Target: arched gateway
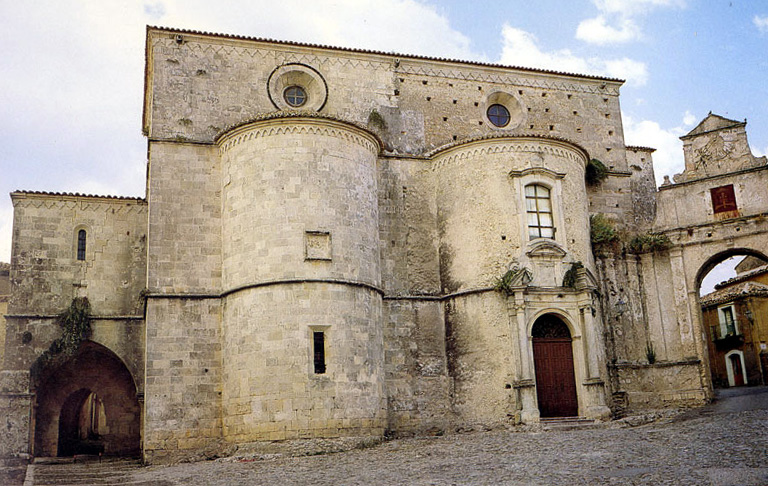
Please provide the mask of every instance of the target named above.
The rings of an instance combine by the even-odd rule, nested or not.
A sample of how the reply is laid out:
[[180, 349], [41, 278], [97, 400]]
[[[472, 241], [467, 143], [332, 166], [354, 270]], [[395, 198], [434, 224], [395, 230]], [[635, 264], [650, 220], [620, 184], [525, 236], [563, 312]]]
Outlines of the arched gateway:
[[538, 406], [541, 417], [562, 417], [578, 415], [578, 409], [571, 334], [567, 326], [560, 318], [553, 314], [545, 314], [537, 319], [532, 328], [532, 338]]
[[140, 447], [140, 410], [133, 378], [123, 362], [107, 348], [93, 342], [85, 342], [71, 359], [46, 375], [38, 384], [34, 433], [35, 434], [35, 456], [70, 456], [76, 454], [90, 454], [129, 455], [138, 454]]

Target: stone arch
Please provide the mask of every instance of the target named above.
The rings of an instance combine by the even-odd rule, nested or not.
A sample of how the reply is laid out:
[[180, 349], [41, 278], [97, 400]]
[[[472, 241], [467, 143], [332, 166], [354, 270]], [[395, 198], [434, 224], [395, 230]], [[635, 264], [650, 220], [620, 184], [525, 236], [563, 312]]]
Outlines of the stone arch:
[[[34, 455], [39, 456], [54, 456], [96, 452], [103, 452], [109, 455], [137, 455], [140, 449], [140, 409], [135, 382], [127, 367], [118, 356], [106, 347], [91, 341], [85, 341], [71, 358], [47, 373], [37, 381], [34, 426]], [[80, 412], [85, 402], [94, 393], [103, 404], [104, 422], [98, 437], [90, 437], [80, 443], [74, 435], [78, 429], [75, 425], [80, 422]], [[61, 433], [70, 434], [61, 438]]]
[[718, 252], [708, 258], [704, 263], [700, 265], [695, 277], [696, 289], [699, 289], [705, 276], [720, 263], [733, 256], [739, 256], [743, 255], [756, 257], [768, 263], [768, 257], [763, 252], [745, 247], [741, 247], [739, 248], [729, 248]]
[[573, 324], [571, 317], [567, 313], [560, 309], [556, 308], [546, 308], [540, 310], [533, 315], [528, 324], [527, 335], [532, 338], [533, 336], [533, 331], [534, 327], [539, 320], [540, 319], [546, 316], [553, 316], [558, 318], [567, 328], [570, 334], [571, 339], [576, 340], [582, 338], [581, 333], [579, 328]]

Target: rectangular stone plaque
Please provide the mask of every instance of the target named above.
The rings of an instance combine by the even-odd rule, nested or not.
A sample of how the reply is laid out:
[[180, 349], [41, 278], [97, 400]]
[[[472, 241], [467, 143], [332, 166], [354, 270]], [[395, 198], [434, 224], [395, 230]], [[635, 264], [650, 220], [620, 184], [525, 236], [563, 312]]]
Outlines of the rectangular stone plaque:
[[311, 260], [332, 261], [332, 252], [331, 235], [329, 232], [315, 231], [306, 231], [305, 236], [305, 260]]

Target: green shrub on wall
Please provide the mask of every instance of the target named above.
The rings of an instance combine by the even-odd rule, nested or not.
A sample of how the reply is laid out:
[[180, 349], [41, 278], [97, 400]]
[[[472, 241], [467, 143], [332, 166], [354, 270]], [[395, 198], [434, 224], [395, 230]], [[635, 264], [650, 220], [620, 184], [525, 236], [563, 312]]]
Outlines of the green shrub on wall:
[[671, 246], [671, 241], [666, 235], [662, 234], [649, 233], [635, 236], [629, 243], [629, 251], [636, 254], [660, 251], [663, 251], [667, 249]]
[[607, 245], [618, 241], [619, 237], [614, 225], [608, 218], [601, 214], [595, 214], [590, 217], [590, 236], [593, 246], [598, 246]]
[[51, 364], [55, 361], [61, 362], [74, 355], [83, 341], [90, 339], [92, 331], [91, 326], [91, 308], [87, 296], [73, 299], [68, 309], [59, 315], [57, 319], [58, 323], [62, 329], [61, 337], [53, 341], [50, 346], [35, 362], [32, 367], [32, 374], [36, 377]]
[[586, 165], [585, 178], [586, 184], [590, 186], [594, 186], [599, 184], [608, 177], [608, 169], [600, 160], [592, 158]]

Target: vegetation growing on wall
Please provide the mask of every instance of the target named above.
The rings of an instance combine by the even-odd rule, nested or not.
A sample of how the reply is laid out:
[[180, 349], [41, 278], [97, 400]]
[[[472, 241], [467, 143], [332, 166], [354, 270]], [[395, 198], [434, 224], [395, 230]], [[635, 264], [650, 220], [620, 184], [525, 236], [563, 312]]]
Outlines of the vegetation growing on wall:
[[593, 248], [602, 248], [610, 246], [619, 241], [619, 236], [617, 231], [613, 222], [601, 214], [595, 214], [590, 217], [590, 236]]
[[629, 243], [629, 251], [637, 254], [667, 250], [671, 245], [671, 241], [666, 235], [662, 234], [650, 233], [651, 232], [635, 236]]
[[608, 170], [604, 164], [600, 160], [593, 158], [586, 164], [585, 180], [588, 186], [594, 186], [599, 184], [608, 177]]
[[37, 376], [55, 360], [59, 361], [73, 356], [82, 342], [90, 338], [92, 333], [91, 324], [91, 308], [87, 297], [74, 298], [67, 310], [58, 316], [57, 320], [62, 330], [61, 337], [53, 341], [50, 346], [35, 362], [32, 367], [32, 376]]
[[513, 270], [508, 270], [505, 274], [497, 278], [494, 284], [494, 289], [497, 291], [503, 292], [507, 295], [513, 294], [512, 283], [515, 273]]

